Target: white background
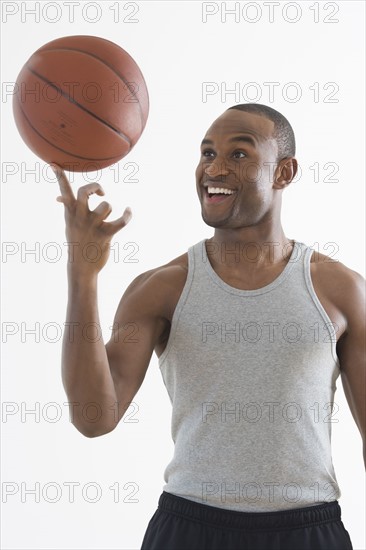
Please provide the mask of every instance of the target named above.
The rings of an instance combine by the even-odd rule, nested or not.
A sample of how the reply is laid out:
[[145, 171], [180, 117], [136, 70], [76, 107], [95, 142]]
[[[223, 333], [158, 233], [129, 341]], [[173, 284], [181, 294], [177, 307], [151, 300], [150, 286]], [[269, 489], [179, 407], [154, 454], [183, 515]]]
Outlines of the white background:
[[[108, 435], [93, 439], [84, 438], [70, 423], [60, 374], [61, 334], [66, 312], [67, 290], [63, 206], [55, 200], [59, 190], [47, 165], [31, 153], [17, 133], [12, 114], [11, 96], [5, 93], [30, 55], [43, 44], [58, 37], [74, 34], [98, 35], [115, 42], [128, 51], [139, 64], [148, 85], [151, 109], [145, 132], [129, 156], [120, 162], [118, 178], [110, 168], [89, 176], [101, 182], [113, 207], [111, 219], [117, 218], [129, 204], [134, 218], [114, 239], [116, 254], [112, 254], [99, 279], [99, 309], [105, 343], [109, 338], [114, 314], [124, 290], [136, 275], [168, 262], [214, 231], [202, 222], [193, 174], [199, 157], [199, 144], [210, 123], [228, 107], [255, 99], [280, 111], [291, 121], [297, 138], [297, 156], [304, 175], [283, 192], [282, 223], [286, 235], [330, 255], [335, 242], [337, 260], [365, 275], [364, 198], [364, 2], [341, 2], [282, 2], [275, 8], [273, 23], [266, 2], [239, 2], [239, 21], [221, 11], [221, 2], [205, 8], [218, 11], [203, 22], [201, 2], [137, 2], [136, 22], [123, 21], [134, 11], [133, 3], [75, 2], [74, 22], [69, 22], [69, 7], [60, 2], [2, 2], [2, 240], [14, 249], [14, 255], [3, 256], [2, 326], [3, 332], [2, 402], [13, 415], [2, 415], [2, 483], [12, 483], [15, 491], [2, 506], [2, 545], [3, 549], [138, 549], [164, 484], [163, 471], [174, 453], [170, 433], [171, 406], [154, 354], [143, 384], [134, 400], [137, 411]], [[339, 377], [335, 399], [339, 409], [332, 436], [333, 460], [341, 492], [342, 519], [356, 549], [365, 549], [365, 494], [361, 437], [347, 405]], [[127, 161], [138, 164], [137, 183], [124, 182]], [[97, 503], [86, 502], [96, 495], [92, 488], [83, 499], [82, 490], [88, 482], [100, 487], [101, 497]], [[51, 503], [56, 491], [41, 494], [47, 483], [59, 484], [60, 500]], [[132, 248], [123, 249], [124, 244], [133, 242], [138, 246], [135, 263], [125, 261]], [[73, 190], [88, 182], [87, 175], [71, 174]], [[325, 181], [331, 170], [322, 168], [329, 162], [340, 166], [333, 182]], [[40, 483], [40, 503], [23, 491]], [[70, 503], [66, 482], [76, 482], [75, 501]], [[21, 409], [41, 408], [38, 423], [32, 413], [21, 417]], [[218, 92], [205, 98], [201, 91], [208, 81]], [[138, 488], [135, 504], [124, 500], [132, 491], [127, 482]], [[301, 98], [293, 102], [295, 87], [285, 87], [293, 81], [301, 90]], [[279, 82], [272, 102], [267, 82]], [[112, 485], [120, 487], [119, 503], [113, 501]], [[55, 402], [62, 417], [52, 423], [56, 410], [46, 406]], [[56, 243], [61, 257], [53, 262], [55, 251], [46, 243]], [[22, 257], [20, 250], [38, 248], [40, 252]], [[314, 162], [320, 164], [320, 181], [314, 180]], [[39, 323], [39, 337], [24, 332]], [[102, 199], [90, 198], [92, 209]], [[39, 10], [39, 22], [29, 11]], [[314, 96], [314, 85], [319, 87], [319, 97]], [[224, 93], [236, 88], [240, 95]], [[325, 18], [339, 22], [324, 23]], [[314, 20], [319, 9], [319, 23]]]

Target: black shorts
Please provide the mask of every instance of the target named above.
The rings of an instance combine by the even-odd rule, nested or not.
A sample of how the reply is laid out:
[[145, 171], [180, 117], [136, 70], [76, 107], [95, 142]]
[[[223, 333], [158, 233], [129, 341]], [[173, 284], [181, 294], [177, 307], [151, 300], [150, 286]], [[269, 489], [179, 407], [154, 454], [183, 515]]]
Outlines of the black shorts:
[[283, 511], [252, 513], [233, 511], [195, 502], [163, 491], [159, 498], [158, 507], [147, 527], [140, 550], [353, 550], [350, 537], [341, 520], [341, 509], [337, 500], [313, 506]]

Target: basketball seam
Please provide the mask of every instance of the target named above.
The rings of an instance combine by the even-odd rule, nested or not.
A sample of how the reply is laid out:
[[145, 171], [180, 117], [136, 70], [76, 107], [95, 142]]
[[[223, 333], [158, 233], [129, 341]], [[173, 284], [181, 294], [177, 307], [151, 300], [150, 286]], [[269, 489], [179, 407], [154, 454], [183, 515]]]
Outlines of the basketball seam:
[[[113, 67], [106, 62], [106, 61], [94, 54], [77, 48], [73, 48], [62, 47], [58, 48], [54, 48], [42, 49], [34, 53], [41, 53], [45, 51], [58, 51], [56, 50], [63, 51], [63, 50], [70, 51], [77, 51], [84, 54], [94, 58], [101, 62], [105, 65], [121, 79], [123, 83], [127, 86], [129, 82]], [[140, 119], [142, 130], [143, 130], [145, 125], [144, 123], [144, 119], [140, 101], [138, 101], [138, 107], [140, 115]], [[144, 82], [145, 86], [147, 85], [140, 70], [136, 63], [136, 67], [137, 67]], [[127, 54], [130, 59], [135, 63], [133, 59], [124, 49], [123, 52]], [[111, 42], [108, 39], [107, 42]]]
[[131, 141], [129, 137], [122, 132], [117, 129], [97, 115], [82, 105], [66, 93], [60, 88], [50, 81], [45, 77], [33, 69], [26, 65], [26, 67], [33, 75], [47, 83], [47, 84], [61, 93], [61, 95], [71, 103], [75, 104], [76, 106], [87, 113], [112, 130], [120, 137], [128, 143], [131, 149]]
[[99, 161], [108, 161], [113, 159], [117, 159], [121, 158], [118, 155], [116, 156], [104, 158], [92, 158], [81, 156], [63, 149], [55, 144], [54, 144], [44, 137], [33, 125], [25, 113], [22, 107], [21, 102], [19, 98], [19, 94], [16, 94], [17, 100], [22, 114], [32, 129], [39, 137], [45, 141], [51, 146], [56, 149], [66, 154], [78, 159], [94, 161], [98, 162]]

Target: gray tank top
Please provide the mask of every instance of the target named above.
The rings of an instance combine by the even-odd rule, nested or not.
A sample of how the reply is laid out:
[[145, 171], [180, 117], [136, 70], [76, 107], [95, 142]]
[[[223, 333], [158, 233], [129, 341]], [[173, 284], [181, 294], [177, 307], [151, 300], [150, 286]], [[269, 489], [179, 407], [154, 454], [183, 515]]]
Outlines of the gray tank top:
[[333, 401], [340, 369], [336, 351], [336, 331], [313, 289], [310, 273], [310, 260], [313, 249], [296, 240], [290, 259], [278, 277], [268, 285], [255, 290], [240, 290], [224, 282], [210, 265], [204, 239], [188, 249], [188, 270], [187, 279], [173, 315], [170, 334], [165, 350], [159, 358], [159, 367], [172, 404], [171, 436], [175, 445], [173, 458], [165, 469], [163, 490], [193, 501], [226, 509], [248, 512], [278, 511], [316, 505], [338, 499], [341, 494], [336, 478], [331, 455], [331, 426], [336, 420], [337, 407]]

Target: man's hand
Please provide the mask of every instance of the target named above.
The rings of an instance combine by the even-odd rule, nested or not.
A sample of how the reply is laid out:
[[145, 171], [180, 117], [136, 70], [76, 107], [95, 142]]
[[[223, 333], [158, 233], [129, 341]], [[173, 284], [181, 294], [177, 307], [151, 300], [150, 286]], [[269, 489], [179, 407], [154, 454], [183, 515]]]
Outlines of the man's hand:
[[78, 189], [77, 198], [75, 198], [69, 182], [62, 168], [52, 163], [51, 167], [55, 173], [60, 187], [61, 194], [56, 200], [64, 204], [66, 227], [66, 237], [69, 244], [69, 259], [68, 268], [71, 273], [79, 275], [96, 276], [106, 263], [109, 257], [110, 245], [113, 235], [125, 226], [133, 216], [131, 210], [128, 206], [121, 217], [111, 222], [104, 221], [112, 211], [111, 205], [105, 201], [100, 204], [92, 211], [88, 208], [88, 197], [94, 193], [101, 196], [106, 193], [98, 183], [87, 184]]

